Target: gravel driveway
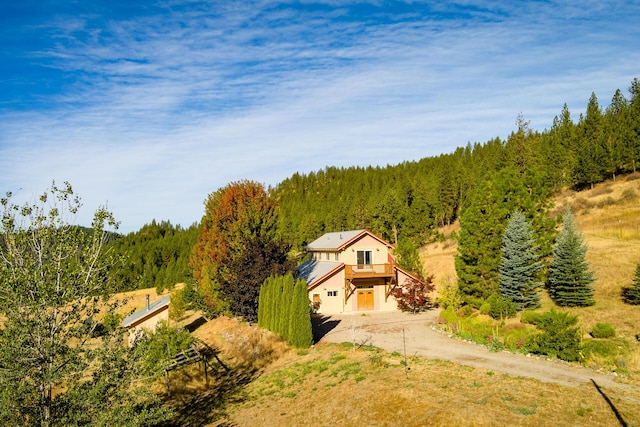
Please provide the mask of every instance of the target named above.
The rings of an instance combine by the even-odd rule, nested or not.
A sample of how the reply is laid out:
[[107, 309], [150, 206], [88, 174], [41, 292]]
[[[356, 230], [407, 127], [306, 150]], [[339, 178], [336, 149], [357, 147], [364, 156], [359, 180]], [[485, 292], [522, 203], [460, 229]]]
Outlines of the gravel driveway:
[[434, 328], [439, 309], [413, 315], [401, 312], [360, 313], [328, 316], [314, 315], [314, 333], [317, 341], [338, 343], [351, 342], [375, 346], [391, 352], [395, 351], [400, 353], [409, 356], [420, 356], [428, 358], [444, 360], [512, 375], [532, 378], [544, 382], [556, 383], [567, 386], [576, 386], [594, 382], [599, 386], [622, 392], [630, 398], [635, 399], [632, 395], [640, 396], [640, 389], [615, 382], [615, 375], [603, 374], [587, 368], [571, 365], [566, 362], [507, 352], [492, 352], [483, 346], [450, 337]]

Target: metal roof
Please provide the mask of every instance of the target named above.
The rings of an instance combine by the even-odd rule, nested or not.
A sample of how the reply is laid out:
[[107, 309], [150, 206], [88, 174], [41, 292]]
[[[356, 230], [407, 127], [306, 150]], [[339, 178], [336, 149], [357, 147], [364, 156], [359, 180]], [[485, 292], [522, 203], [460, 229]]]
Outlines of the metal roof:
[[338, 270], [344, 266], [344, 264], [340, 262], [332, 262], [324, 261], [320, 262], [315, 260], [308, 260], [297, 267], [296, 269], [298, 273], [297, 277], [300, 278], [305, 279], [308, 288], [315, 286], [317, 281], [327, 276], [331, 273]]
[[153, 314], [159, 311], [170, 304], [170, 296], [168, 295], [164, 297], [133, 313], [125, 318], [122, 323], [122, 327], [128, 327], [140, 320]]
[[327, 233], [307, 245], [306, 248], [313, 251], [324, 250], [337, 250], [345, 244], [367, 230], [349, 230], [351, 231], [333, 232]]
[[366, 235], [370, 236], [391, 248], [393, 245], [385, 240], [366, 229], [361, 229], [359, 230], [353, 230], [327, 233], [307, 245], [305, 249], [309, 251], [337, 251], [347, 246], [351, 243], [357, 240], [362, 236]]

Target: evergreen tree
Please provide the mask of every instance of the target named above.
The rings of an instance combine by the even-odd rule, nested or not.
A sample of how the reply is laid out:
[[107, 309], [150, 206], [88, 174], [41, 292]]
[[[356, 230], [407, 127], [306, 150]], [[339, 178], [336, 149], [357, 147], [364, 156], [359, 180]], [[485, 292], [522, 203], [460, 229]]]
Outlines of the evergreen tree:
[[592, 189], [594, 184], [600, 182], [604, 179], [606, 171], [607, 157], [605, 145], [604, 120], [596, 95], [593, 92], [588, 103], [586, 115], [581, 117], [578, 127], [578, 138], [579, 142], [577, 146], [578, 165], [576, 178], [578, 185], [590, 185]]
[[517, 211], [512, 214], [507, 225], [503, 239], [502, 254], [499, 270], [500, 278], [500, 292], [503, 297], [514, 302], [518, 311], [525, 309], [534, 309], [540, 306], [538, 290], [544, 283], [537, 281], [537, 277], [543, 266], [538, 253], [539, 246], [535, 244], [535, 240], [526, 217], [521, 212]]
[[305, 348], [310, 346], [313, 342], [313, 337], [311, 319], [307, 286], [305, 280], [297, 280], [295, 283], [291, 303], [291, 308], [289, 311], [288, 334], [288, 341], [293, 347], [300, 348]]
[[460, 219], [461, 229], [459, 238], [458, 253], [455, 258], [455, 265], [458, 278], [459, 289], [464, 296], [486, 299], [492, 294], [499, 293], [499, 269], [502, 238], [510, 212], [520, 210], [534, 214], [532, 222], [539, 224], [534, 228], [542, 234], [548, 234], [543, 218], [546, 211], [546, 193], [543, 188], [532, 192], [524, 179], [514, 169], [510, 167], [489, 175], [476, 191], [470, 205], [463, 213]]
[[574, 217], [568, 208], [564, 213], [562, 230], [558, 234], [553, 252], [553, 258], [549, 268], [548, 285], [550, 296], [560, 306], [588, 306], [595, 305], [593, 281], [595, 280], [586, 259], [587, 246], [584, 242], [581, 234], [576, 228]]
[[423, 264], [420, 258], [420, 255], [416, 246], [409, 238], [401, 238], [395, 251], [397, 265], [406, 270], [414, 274], [420, 278], [424, 278], [424, 271]]
[[288, 341], [289, 327], [290, 318], [294, 288], [294, 282], [293, 275], [290, 273], [280, 278], [282, 285], [282, 290], [280, 294], [280, 309], [278, 313], [278, 321], [276, 333], [284, 339]]
[[638, 264], [636, 268], [634, 278], [631, 286], [623, 290], [623, 298], [626, 303], [636, 305], [640, 305], [640, 264]]

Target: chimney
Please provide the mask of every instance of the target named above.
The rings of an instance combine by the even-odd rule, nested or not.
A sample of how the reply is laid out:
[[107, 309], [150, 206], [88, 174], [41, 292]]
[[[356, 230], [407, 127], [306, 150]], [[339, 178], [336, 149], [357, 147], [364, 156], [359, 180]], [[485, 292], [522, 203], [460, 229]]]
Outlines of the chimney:
[[150, 309], [150, 295], [148, 294], [146, 294], [146, 310], [149, 311]]

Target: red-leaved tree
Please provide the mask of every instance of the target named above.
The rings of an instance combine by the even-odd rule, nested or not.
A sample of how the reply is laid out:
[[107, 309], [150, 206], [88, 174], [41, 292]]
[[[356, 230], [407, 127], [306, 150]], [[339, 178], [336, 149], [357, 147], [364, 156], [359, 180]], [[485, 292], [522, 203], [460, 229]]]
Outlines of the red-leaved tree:
[[414, 313], [420, 312], [432, 307], [432, 300], [428, 293], [433, 291], [435, 287], [433, 284], [433, 276], [429, 276], [425, 279], [412, 278], [405, 281], [402, 285], [395, 287], [392, 291], [391, 295], [396, 299], [398, 306], [402, 311], [406, 311]]
[[277, 221], [275, 207], [263, 186], [253, 181], [240, 181], [232, 183], [208, 196], [197, 242], [192, 252], [190, 261], [194, 276], [198, 281], [204, 301], [214, 311], [220, 307], [228, 307], [232, 314], [241, 316], [250, 321], [257, 320], [258, 297], [260, 286], [269, 275], [283, 274], [292, 267], [287, 259], [288, 248], [277, 240]]

